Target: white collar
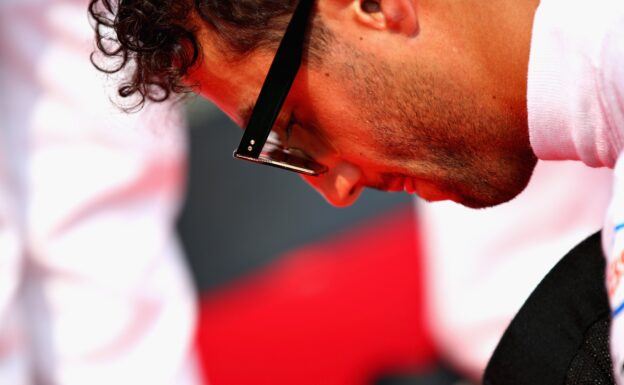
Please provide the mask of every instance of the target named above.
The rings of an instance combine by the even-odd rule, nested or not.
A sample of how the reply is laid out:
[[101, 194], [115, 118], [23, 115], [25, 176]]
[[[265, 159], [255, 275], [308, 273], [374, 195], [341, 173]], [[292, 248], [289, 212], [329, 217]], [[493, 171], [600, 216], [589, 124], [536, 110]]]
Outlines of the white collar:
[[593, 167], [613, 167], [619, 153], [624, 146], [624, 47], [620, 41], [624, 33], [624, 2], [620, 0], [596, 0], [590, 3], [579, 0], [542, 0], [534, 20], [529, 67], [527, 100], [531, 146], [539, 159], [554, 160], [580, 160]]

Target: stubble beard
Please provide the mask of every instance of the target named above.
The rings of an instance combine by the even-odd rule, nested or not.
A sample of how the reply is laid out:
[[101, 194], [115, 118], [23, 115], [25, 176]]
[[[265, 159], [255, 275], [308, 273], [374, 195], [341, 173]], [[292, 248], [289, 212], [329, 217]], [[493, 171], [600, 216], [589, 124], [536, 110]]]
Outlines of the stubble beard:
[[[450, 192], [459, 199], [461, 204], [473, 208], [489, 207], [511, 200], [525, 188], [529, 181], [536, 159], [529, 145], [526, 121], [503, 110], [479, 104], [479, 99], [466, 90], [461, 89], [443, 74], [422, 66], [391, 65], [371, 56], [362, 57], [352, 48], [350, 62], [342, 67], [352, 80], [347, 93], [357, 102], [363, 120], [372, 126], [372, 135], [388, 163], [403, 164], [405, 175], [432, 182], [442, 191]], [[385, 190], [386, 183], [396, 175], [380, 176], [381, 181], [369, 187]]]

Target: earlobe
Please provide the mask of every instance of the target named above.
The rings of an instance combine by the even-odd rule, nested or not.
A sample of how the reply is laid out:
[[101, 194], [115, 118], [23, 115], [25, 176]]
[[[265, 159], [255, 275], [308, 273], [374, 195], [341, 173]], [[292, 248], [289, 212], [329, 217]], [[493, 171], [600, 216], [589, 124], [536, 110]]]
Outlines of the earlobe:
[[378, 30], [388, 30], [395, 33], [399, 33], [409, 37], [417, 36], [419, 29], [417, 6], [417, 0], [354, 0], [355, 16], [360, 24]]

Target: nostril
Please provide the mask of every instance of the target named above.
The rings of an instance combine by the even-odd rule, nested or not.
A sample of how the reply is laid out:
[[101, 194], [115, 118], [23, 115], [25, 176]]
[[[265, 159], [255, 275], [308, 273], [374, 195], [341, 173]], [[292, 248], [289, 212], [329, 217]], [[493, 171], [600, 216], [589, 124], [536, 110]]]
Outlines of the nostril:
[[369, 13], [374, 13], [381, 12], [381, 6], [379, 2], [379, 1], [364, 0], [361, 4], [361, 7], [364, 12]]

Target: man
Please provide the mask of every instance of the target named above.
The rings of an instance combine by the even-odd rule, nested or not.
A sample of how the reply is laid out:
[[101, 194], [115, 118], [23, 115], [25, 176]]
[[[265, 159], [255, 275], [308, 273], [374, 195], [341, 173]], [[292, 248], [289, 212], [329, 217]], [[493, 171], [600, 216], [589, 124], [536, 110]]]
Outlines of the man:
[[[100, 48], [108, 55], [121, 58], [120, 67], [132, 62], [134, 76], [119, 90], [123, 96], [138, 94], [140, 99], [161, 100], [189, 86], [213, 101], [246, 130], [236, 157], [303, 172], [304, 178], [336, 206], [352, 204], [363, 187], [414, 192], [428, 200], [451, 200], [470, 207], [489, 207], [513, 199], [527, 184], [537, 159], [578, 159], [593, 167], [614, 167], [624, 145], [624, 51], [617, 38], [624, 32], [624, 5], [614, 0], [600, 0], [589, 7], [585, 2], [554, 0], [501, 1], [480, 2], [432, 0], [333, 0], [301, 1], [293, 14], [294, 4], [268, 0], [172, 2], [103, 2], [92, 1], [91, 13], [98, 22]], [[605, 250], [609, 264], [609, 297], [614, 314], [612, 342], [617, 377], [622, 377], [622, 317], [620, 311], [623, 295], [621, 256], [624, 215], [620, 195], [615, 195], [605, 233]], [[292, 15], [292, 20], [278, 52], [274, 51]], [[111, 41], [107, 27], [115, 29], [119, 42]], [[303, 66], [299, 69], [299, 52], [304, 41]], [[310, 20], [307, 37], [303, 39], [306, 22]], [[272, 147], [262, 149], [267, 139]], [[615, 170], [621, 176], [624, 164]]]

